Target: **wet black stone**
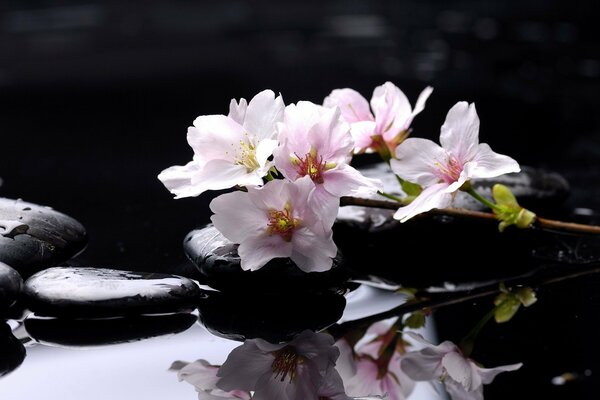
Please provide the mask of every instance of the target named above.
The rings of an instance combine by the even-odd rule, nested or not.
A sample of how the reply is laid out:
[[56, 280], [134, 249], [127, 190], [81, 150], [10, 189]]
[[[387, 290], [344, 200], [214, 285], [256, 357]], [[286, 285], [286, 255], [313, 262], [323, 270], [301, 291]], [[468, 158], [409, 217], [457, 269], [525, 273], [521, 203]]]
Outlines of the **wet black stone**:
[[[509, 174], [490, 179], [478, 179], [471, 181], [473, 188], [480, 194], [489, 199], [492, 199], [492, 188], [494, 184], [499, 183], [507, 186], [515, 195], [522, 206], [531, 208], [535, 212], [539, 213], [550, 212], [561, 206], [569, 195], [570, 190], [568, 182], [559, 174], [531, 167], [523, 166], [521, 172]], [[374, 231], [398, 224], [393, 218], [394, 211], [352, 206], [350, 207], [342, 207], [338, 216], [338, 222], [350, 224], [358, 228]], [[396, 195], [401, 194], [397, 180], [386, 164], [378, 163], [359, 170], [366, 176], [379, 179], [383, 182], [385, 192]], [[482, 211], [489, 211], [486, 207], [466, 193], [458, 191], [453, 202], [453, 207]], [[380, 196], [376, 196], [381, 200], [385, 199]]]
[[111, 269], [80, 267], [55, 267], [37, 273], [26, 281], [24, 292], [29, 308], [38, 315], [62, 317], [76, 317], [89, 318], [106, 316], [169, 313], [193, 309], [198, 298], [202, 296], [202, 292], [196, 284], [189, 279], [174, 275], [125, 271]]
[[262, 293], [279, 293], [291, 291], [318, 291], [343, 284], [348, 278], [348, 271], [342, 266], [343, 260], [340, 253], [335, 257], [331, 271], [303, 273], [289, 258], [277, 258], [272, 260], [260, 269], [255, 271], [243, 271], [240, 266], [240, 259], [237, 251], [238, 245], [233, 243], [220, 234], [214, 226], [209, 225], [203, 228], [191, 231], [184, 240], [184, 250], [189, 259], [196, 265], [202, 276], [201, 282], [221, 291], [248, 291]]
[[0, 198], [0, 261], [9, 265], [18, 271], [24, 278], [42, 269], [70, 259], [84, 249], [87, 243], [87, 236], [84, 227], [76, 220], [51, 208], [18, 200]]
[[25, 321], [25, 327], [30, 336], [37, 342], [47, 345], [70, 347], [82, 347], [108, 345], [138, 341], [155, 337], [182, 332], [191, 327], [198, 320], [195, 315], [187, 313], [177, 313], [164, 315], [143, 315], [112, 318], [88, 319], [46, 318], [29, 317]]
[[21, 365], [26, 355], [26, 351], [23, 345], [12, 333], [10, 326], [4, 322], [0, 322], [0, 376], [6, 375], [14, 370]]
[[284, 342], [289, 341], [298, 334], [307, 329], [318, 331], [336, 323], [342, 316], [346, 303], [344, 295], [331, 291], [316, 293], [308, 293], [285, 295], [263, 295], [259, 292], [242, 294], [215, 292], [210, 293], [197, 304], [200, 314], [200, 320], [209, 331], [218, 336], [233, 340], [243, 341], [247, 339], [261, 338], [272, 343]]
[[23, 280], [17, 271], [0, 261], [0, 312], [10, 307], [15, 302], [23, 287]]

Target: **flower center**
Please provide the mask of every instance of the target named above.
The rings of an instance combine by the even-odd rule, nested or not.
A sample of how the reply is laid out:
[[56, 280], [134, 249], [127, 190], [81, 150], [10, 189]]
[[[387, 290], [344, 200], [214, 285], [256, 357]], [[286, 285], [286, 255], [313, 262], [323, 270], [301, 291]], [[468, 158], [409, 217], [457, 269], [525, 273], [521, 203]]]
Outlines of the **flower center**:
[[459, 180], [461, 174], [465, 166], [453, 156], [449, 156], [447, 162], [444, 164], [437, 162], [434, 164], [436, 168], [434, 172], [435, 175], [444, 182], [450, 184], [455, 182]]
[[275, 357], [271, 367], [276, 379], [280, 377], [282, 383], [288, 376], [291, 383], [296, 377], [298, 365], [304, 363], [305, 358], [297, 353], [293, 347], [287, 346], [279, 350], [272, 353]]
[[287, 203], [282, 210], [268, 210], [268, 221], [267, 232], [272, 235], [277, 234], [281, 236], [284, 240], [289, 242], [291, 240], [294, 230], [299, 226], [301, 221], [297, 218], [294, 219], [291, 204]]
[[324, 182], [323, 175], [324, 172], [335, 167], [337, 163], [328, 163], [324, 161], [322, 156], [319, 156], [315, 148], [311, 147], [311, 150], [302, 157], [295, 153], [290, 159], [291, 163], [295, 166], [297, 171], [300, 176], [309, 176], [316, 183], [321, 184]]
[[256, 146], [252, 142], [248, 141], [240, 140], [239, 145], [239, 151], [235, 163], [239, 165], [243, 165], [247, 170], [247, 172], [251, 172], [259, 168], [260, 166], [256, 158]]

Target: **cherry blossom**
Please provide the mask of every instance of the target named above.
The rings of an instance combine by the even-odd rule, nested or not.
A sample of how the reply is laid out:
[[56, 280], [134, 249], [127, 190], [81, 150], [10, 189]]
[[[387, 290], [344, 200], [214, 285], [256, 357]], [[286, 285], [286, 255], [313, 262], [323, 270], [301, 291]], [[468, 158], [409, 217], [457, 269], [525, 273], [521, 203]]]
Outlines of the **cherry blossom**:
[[424, 109], [427, 100], [434, 88], [427, 87], [421, 92], [413, 109], [404, 93], [390, 81], [374, 89], [370, 104], [370, 109], [366, 99], [355, 90], [348, 88], [333, 90], [330, 95], [326, 97], [323, 104], [327, 107], [339, 107], [345, 120], [351, 124], [351, 131], [355, 141], [355, 152], [360, 153], [366, 151], [382, 151], [381, 146], [386, 146], [385, 151], [392, 154], [397, 145], [403, 141], [408, 135], [410, 125], [414, 117]]
[[400, 334], [393, 329], [392, 325], [395, 319], [376, 322], [368, 328], [363, 339], [356, 345], [353, 360], [350, 360], [352, 367], [344, 366], [344, 362], [348, 363], [347, 355], [352, 349], [348, 350], [348, 344], [342, 339], [336, 343], [342, 354], [336, 367], [344, 380], [344, 384], [347, 394], [351, 396], [371, 396], [376, 395], [381, 396], [386, 395], [389, 400], [404, 400], [411, 394], [415, 386], [415, 382], [406, 375], [400, 368], [400, 363], [403, 358], [403, 342], [393, 343], [389, 349], [384, 348], [397, 336], [398, 341]]
[[177, 361], [172, 364], [170, 370], [178, 372], [178, 377], [180, 381], [185, 381], [193, 385], [196, 389], [198, 393], [198, 400], [204, 400], [238, 399], [250, 400], [251, 396], [249, 392], [240, 390], [224, 391], [218, 388], [216, 385], [219, 379], [217, 373], [219, 366], [212, 365], [205, 360], [201, 359], [191, 363]]
[[341, 380], [334, 370], [335, 363], [340, 351], [334, 346], [334, 340], [330, 335], [305, 330], [288, 343], [280, 344], [273, 344], [260, 339], [249, 339], [231, 352], [216, 375], [220, 378], [216, 386], [225, 391], [240, 390], [254, 391], [253, 400], [317, 400], [319, 396], [336, 400], [346, 400]]
[[[211, 210], [215, 213], [211, 218], [216, 228], [228, 239], [239, 244], [238, 253], [241, 259], [241, 269], [246, 270], [257, 270], [273, 258], [288, 257], [304, 272], [329, 270], [332, 265], [332, 258], [337, 254], [337, 247], [333, 241], [331, 228], [338, 208], [330, 210], [333, 215], [325, 215], [312, 209], [308, 203], [315, 185], [308, 175], [293, 182], [285, 180], [274, 180], [259, 188], [249, 187], [247, 192], [237, 191], [219, 196], [210, 203]], [[324, 225], [324, 220], [331, 221], [328, 225]]]
[[446, 341], [436, 346], [428, 342], [417, 334], [408, 332], [407, 335], [426, 346], [422, 350], [406, 353], [400, 364], [403, 371], [411, 378], [417, 381], [441, 380], [445, 385], [448, 392], [453, 400], [483, 400], [483, 385], [491, 383], [497, 374], [503, 372], [516, 370], [522, 367], [521, 363], [487, 369], [481, 367], [472, 360], [464, 355], [454, 343]]
[[255, 95], [247, 105], [245, 98], [238, 103], [234, 100], [231, 101], [229, 115], [211, 115], [199, 116], [188, 130], [187, 139], [194, 152], [193, 160], [184, 166], [173, 166], [162, 171], [157, 178], [178, 198], [197, 196], [205, 191], [231, 188], [232, 186], [262, 185], [262, 179], [268, 172], [272, 165], [269, 158], [278, 143], [276, 139], [276, 123], [282, 121], [284, 106], [281, 96], [276, 97], [271, 90], [265, 90]]
[[275, 167], [288, 179], [294, 181], [307, 175], [314, 182], [315, 188], [309, 201], [311, 206], [320, 212], [321, 216], [331, 218], [324, 221], [325, 225], [332, 224], [336, 216], [340, 197], [344, 196], [374, 193], [382, 186], [379, 181], [367, 178], [349, 164], [354, 143], [347, 124], [340, 117], [340, 111], [337, 107], [330, 109], [304, 101], [297, 104], [288, 105], [285, 110], [284, 122], [278, 125], [280, 145], [274, 152]]
[[441, 146], [429, 140], [420, 138], [408, 138], [396, 148], [396, 159], [391, 160], [391, 167], [395, 174], [405, 180], [421, 185], [424, 189], [417, 198], [407, 206], [400, 208], [393, 217], [404, 222], [418, 214], [437, 208], [448, 207], [451, 203], [455, 192], [472, 179], [477, 178], [492, 178], [508, 173], [521, 171], [518, 163], [510, 157], [493, 152], [487, 143], [479, 143], [479, 121], [474, 104], [470, 105], [466, 102], [459, 102], [449, 110], [445, 121], [441, 128], [440, 140]]

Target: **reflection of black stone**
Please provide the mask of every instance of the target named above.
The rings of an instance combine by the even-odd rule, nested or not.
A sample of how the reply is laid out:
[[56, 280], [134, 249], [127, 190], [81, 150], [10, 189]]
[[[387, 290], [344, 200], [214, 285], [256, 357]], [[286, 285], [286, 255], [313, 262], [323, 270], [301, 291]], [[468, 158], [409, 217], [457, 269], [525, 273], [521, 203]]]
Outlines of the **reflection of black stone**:
[[4, 322], [0, 322], [0, 376], [3, 376], [9, 373], [21, 365], [26, 355], [26, 350], [22, 343], [13, 335], [9, 326]]
[[73, 347], [95, 346], [131, 342], [185, 331], [193, 325], [197, 320], [196, 316], [188, 313], [179, 313], [175, 314], [134, 316], [102, 319], [74, 319], [52, 318], [40, 318], [30, 317], [25, 320], [25, 327], [30, 336], [35, 340], [44, 344]]
[[198, 298], [202, 296], [202, 292], [194, 282], [186, 278], [172, 275], [153, 273], [122, 271], [110, 269], [78, 267], [56, 267], [39, 272], [26, 281], [24, 291], [27, 303], [32, 311], [39, 315], [93, 318], [91, 317], [168, 313], [194, 308]]
[[46, 207], [18, 200], [0, 198], [0, 261], [4, 262], [16, 269], [24, 278], [41, 269], [69, 259], [84, 249], [87, 242], [86, 230], [79, 222], [68, 216]]
[[333, 261], [333, 265], [330, 271], [305, 273], [301, 270], [288, 258], [275, 258], [257, 271], [243, 271], [240, 266], [240, 260], [237, 250], [238, 246], [227, 239], [212, 225], [188, 233], [184, 241], [184, 251], [189, 258], [198, 268], [203, 277], [202, 282], [220, 290], [241, 290], [262, 293], [280, 293], [292, 291], [316, 291], [340, 285], [348, 279], [348, 272], [342, 265], [342, 258], [339, 253]]
[[0, 310], [3, 310], [11, 306], [16, 300], [22, 288], [23, 284], [22, 278], [15, 270], [4, 263], [0, 262]]
[[273, 343], [288, 341], [301, 332], [306, 329], [318, 331], [331, 325], [341, 318], [346, 303], [343, 295], [331, 291], [286, 295], [262, 295], [258, 292], [251, 294], [233, 294], [218, 292], [212, 292], [199, 302], [200, 320], [212, 334], [230, 339], [242, 341], [246, 339], [261, 338]]

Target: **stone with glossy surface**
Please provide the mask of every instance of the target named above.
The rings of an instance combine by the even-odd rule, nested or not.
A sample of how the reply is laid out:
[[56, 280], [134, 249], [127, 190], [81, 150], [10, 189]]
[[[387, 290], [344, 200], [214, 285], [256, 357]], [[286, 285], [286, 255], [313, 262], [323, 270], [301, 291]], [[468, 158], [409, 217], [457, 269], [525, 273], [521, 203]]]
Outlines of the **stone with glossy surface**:
[[15, 302], [23, 287], [23, 281], [19, 273], [9, 266], [1, 262], [0, 263], [0, 311], [4, 310], [11, 306]]
[[203, 228], [191, 231], [184, 240], [184, 250], [189, 259], [196, 265], [202, 275], [201, 282], [219, 290], [235, 290], [252, 291], [264, 293], [282, 293], [290, 291], [317, 291], [340, 285], [348, 279], [348, 272], [342, 265], [343, 260], [340, 252], [334, 260], [332, 268], [328, 271], [307, 273], [302, 271], [288, 258], [277, 258], [272, 260], [259, 270], [253, 271], [243, 271], [240, 266], [240, 258], [237, 252], [238, 245], [233, 243], [227, 239], [211, 224]]
[[318, 331], [334, 324], [342, 316], [346, 303], [344, 296], [333, 291], [325, 291], [317, 293], [298, 293], [275, 295], [262, 295], [259, 291], [251, 295], [245, 293], [241, 294], [233, 293], [211, 292], [198, 303], [200, 320], [211, 333], [224, 338], [241, 341], [248, 339], [261, 338], [272, 343], [284, 342], [289, 341], [306, 329]]
[[24, 278], [40, 270], [71, 258], [83, 250], [87, 243], [87, 237], [85, 229], [78, 221], [66, 215], [47, 207], [19, 200], [0, 198], [0, 261], [9, 265], [19, 272]]
[[196, 284], [189, 279], [174, 275], [125, 271], [111, 269], [80, 267], [55, 267], [37, 273], [26, 281], [24, 291], [29, 308], [38, 315], [80, 317], [88, 317], [167, 313], [193, 308], [198, 298], [202, 296], [202, 292]]
[[175, 313], [177, 314], [153, 315], [140, 315], [112, 318], [86, 319], [56, 318], [43, 318], [29, 317], [24, 322], [26, 330], [33, 339], [41, 344], [64, 347], [88, 347], [133, 342], [160, 336], [182, 332], [191, 327], [198, 320], [195, 315], [187, 313]]

